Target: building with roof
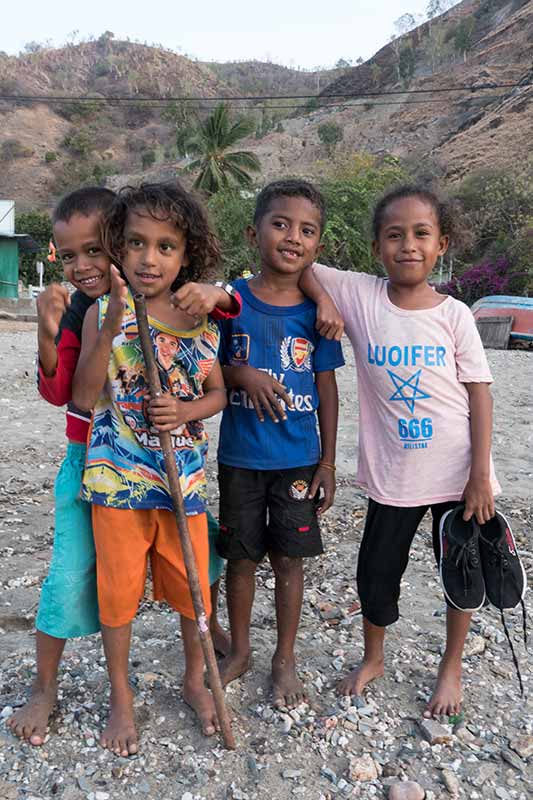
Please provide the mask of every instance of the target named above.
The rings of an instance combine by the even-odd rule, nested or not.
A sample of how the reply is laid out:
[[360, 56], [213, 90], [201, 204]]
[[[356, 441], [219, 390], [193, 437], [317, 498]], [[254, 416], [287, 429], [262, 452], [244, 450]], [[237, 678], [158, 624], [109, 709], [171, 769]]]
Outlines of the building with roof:
[[15, 234], [15, 202], [11, 200], [0, 200], [0, 298], [18, 298], [19, 272], [19, 251], [37, 252], [39, 248], [32, 238], [28, 234]]

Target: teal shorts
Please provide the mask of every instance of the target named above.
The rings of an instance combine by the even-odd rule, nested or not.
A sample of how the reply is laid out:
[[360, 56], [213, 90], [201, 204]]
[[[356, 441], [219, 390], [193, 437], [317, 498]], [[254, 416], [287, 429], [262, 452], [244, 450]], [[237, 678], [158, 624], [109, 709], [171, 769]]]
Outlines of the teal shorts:
[[96, 561], [91, 519], [91, 505], [79, 498], [85, 461], [86, 445], [69, 442], [66, 456], [62, 463], [55, 482], [55, 530], [52, 560], [49, 571], [42, 588], [36, 623], [36, 629], [51, 636], [63, 639], [88, 635], [100, 631], [96, 583]]
[[209, 511], [207, 511], [209, 546], [209, 582], [210, 586], [220, 578], [224, 570], [225, 562], [217, 552], [216, 543], [220, 535], [220, 531], [218, 523]]

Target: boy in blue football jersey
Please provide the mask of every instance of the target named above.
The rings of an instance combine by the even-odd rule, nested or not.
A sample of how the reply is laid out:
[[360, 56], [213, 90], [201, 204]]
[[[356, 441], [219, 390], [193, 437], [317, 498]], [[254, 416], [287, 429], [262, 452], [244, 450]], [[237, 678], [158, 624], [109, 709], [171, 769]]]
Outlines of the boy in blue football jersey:
[[298, 179], [271, 183], [258, 195], [254, 220], [248, 231], [249, 241], [258, 248], [262, 271], [250, 280], [238, 279], [233, 286], [240, 292], [244, 306], [240, 318], [220, 323], [222, 332], [220, 358], [230, 399], [223, 415], [219, 445], [220, 530], [219, 551], [227, 560], [227, 598], [232, 640], [231, 652], [221, 663], [221, 675], [224, 686], [250, 667], [250, 625], [257, 565], [267, 553], [275, 574], [275, 597], [278, 639], [272, 662], [273, 701], [276, 706], [293, 707], [305, 699], [305, 690], [297, 675], [294, 648], [303, 599], [303, 559], [324, 552], [317, 517], [332, 505], [335, 491], [335, 456], [338, 409], [338, 397], [334, 370], [344, 364], [340, 343], [324, 337], [341, 338], [341, 324], [330, 315], [331, 307], [320, 310], [300, 292], [298, 284], [302, 271], [317, 258], [324, 224], [324, 204], [321, 195], [312, 185]]

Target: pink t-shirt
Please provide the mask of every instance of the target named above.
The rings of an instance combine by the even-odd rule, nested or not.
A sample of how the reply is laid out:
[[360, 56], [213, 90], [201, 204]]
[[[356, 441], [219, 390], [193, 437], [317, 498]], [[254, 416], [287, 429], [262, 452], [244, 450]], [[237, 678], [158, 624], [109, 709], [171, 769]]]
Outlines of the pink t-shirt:
[[[374, 500], [385, 505], [412, 507], [461, 499], [469, 475], [471, 460], [471, 442], [468, 393], [464, 383], [492, 383], [492, 377], [472, 314], [466, 305], [450, 297], [434, 308], [419, 310], [404, 310], [394, 305], [388, 297], [386, 280], [362, 273], [341, 271], [314, 264], [314, 274], [335, 302], [345, 322], [346, 331], [354, 350], [357, 368], [360, 411], [358, 471], [357, 480]], [[495, 494], [501, 491], [491, 462], [491, 482]]]

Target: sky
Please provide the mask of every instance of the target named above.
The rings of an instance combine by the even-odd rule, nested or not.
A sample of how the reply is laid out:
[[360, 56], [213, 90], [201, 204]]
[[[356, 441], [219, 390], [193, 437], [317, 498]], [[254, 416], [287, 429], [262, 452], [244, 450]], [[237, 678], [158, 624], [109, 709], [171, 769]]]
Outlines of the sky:
[[27, 0], [6, 3], [0, 25], [0, 50], [12, 55], [19, 53], [26, 43], [33, 41], [62, 45], [77, 31], [77, 39], [111, 30], [117, 38], [128, 37], [152, 44], [161, 44], [183, 54], [203, 60], [226, 61], [255, 59], [270, 60], [293, 67], [309, 68], [332, 65], [341, 58], [355, 60], [360, 57], [366, 60], [388, 41], [394, 30], [394, 21], [404, 13], [424, 13], [428, 0], [289, 0], [225, 0], [200, 0], [194, 3], [183, 0], [161, 0], [152, 4], [142, 0], [87, 0], [78, 3], [67, 0]]

